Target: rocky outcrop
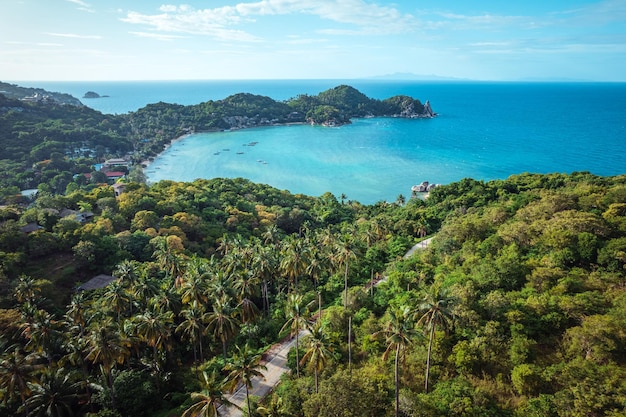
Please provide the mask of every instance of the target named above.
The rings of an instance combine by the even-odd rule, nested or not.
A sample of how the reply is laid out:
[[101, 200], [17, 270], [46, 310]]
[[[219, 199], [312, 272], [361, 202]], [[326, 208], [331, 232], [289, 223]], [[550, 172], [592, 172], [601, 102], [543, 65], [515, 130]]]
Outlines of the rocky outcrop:
[[99, 98], [103, 98], [108, 97], [110, 96], [104, 95], [99, 95], [98, 93], [91, 91], [89, 91], [84, 94], [83, 98], [92, 99]]

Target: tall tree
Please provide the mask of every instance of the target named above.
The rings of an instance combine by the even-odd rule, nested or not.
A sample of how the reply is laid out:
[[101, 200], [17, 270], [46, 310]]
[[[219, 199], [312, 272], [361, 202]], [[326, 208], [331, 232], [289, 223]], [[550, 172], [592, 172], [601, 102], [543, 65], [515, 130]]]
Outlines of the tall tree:
[[416, 314], [419, 318], [417, 324], [425, 329], [429, 332], [429, 337], [425, 381], [425, 392], [428, 394], [432, 347], [435, 336], [435, 332], [437, 327], [441, 328], [446, 334], [454, 322], [453, 310], [455, 299], [448, 293], [447, 289], [443, 289], [438, 286], [434, 285], [424, 292]]
[[49, 367], [42, 375], [39, 381], [31, 385], [32, 389], [32, 393], [23, 403], [19, 410], [28, 410], [28, 415], [52, 417], [70, 417], [78, 414], [76, 411], [80, 408], [80, 403], [84, 401], [86, 394], [83, 388], [83, 382], [78, 378], [76, 374], [67, 369], [61, 368], [54, 369]]
[[247, 343], [242, 350], [239, 346], [236, 346], [237, 351], [233, 356], [231, 361], [227, 363], [224, 369], [230, 373], [226, 376], [227, 385], [232, 393], [239, 383], [244, 384], [246, 391], [246, 397], [248, 416], [252, 415], [250, 400], [249, 389], [252, 388], [252, 378], [256, 376], [261, 377], [264, 375], [259, 371], [268, 369], [260, 363], [261, 359], [261, 355], [252, 351]]
[[17, 397], [24, 403], [27, 397], [31, 395], [31, 389], [30, 384], [38, 382], [35, 374], [43, 365], [37, 364], [36, 355], [24, 355], [19, 346], [13, 345], [7, 349], [0, 358], [0, 385], [5, 391], [2, 399], [5, 404]]
[[215, 339], [221, 341], [223, 353], [224, 361], [226, 361], [227, 355], [227, 343], [237, 332], [239, 328], [239, 322], [234, 315], [235, 311], [231, 304], [231, 297], [224, 295], [213, 302], [212, 311], [206, 314], [206, 331], [212, 333]]
[[149, 347], [152, 349], [152, 354], [153, 368], [158, 379], [161, 371], [161, 367], [159, 357], [159, 353], [170, 348], [169, 341], [173, 324], [173, 319], [174, 315], [171, 311], [161, 312], [156, 312], [149, 309], [143, 313], [136, 315], [131, 320], [134, 334]]
[[99, 322], [92, 322], [89, 327], [89, 332], [87, 338], [86, 355], [86, 359], [90, 361], [95, 365], [99, 364], [108, 386], [111, 391], [111, 399], [113, 404], [115, 404], [115, 393], [113, 387], [113, 383], [112, 370], [116, 364], [122, 364], [130, 357], [130, 343], [118, 325], [109, 318], [107, 318], [103, 321]]
[[310, 334], [306, 342], [307, 349], [304, 354], [300, 362], [301, 366], [307, 363], [314, 369], [315, 385], [315, 392], [318, 393], [319, 389], [319, 374], [327, 364], [332, 355], [332, 348], [324, 326], [321, 320], [319, 320], [314, 324], [308, 327]]
[[412, 319], [413, 314], [408, 306], [402, 306], [388, 311], [389, 319], [384, 329], [378, 333], [386, 337], [387, 348], [383, 354], [383, 360], [387, 359], [388, 355], [392, 352], [395, 354], [394, 363], [395, 398], [395, 416], [399, 417], [399, 364], [402, 356], [405, 352], [407, 347], [411, 345], [413, 339], [416, 335], [415, 328], [415, 323]]
[[182, 336], [192, 344], [194, 355], [194, 363], [197, 362], [197, 353], [199, 350], [200, 357], [200, 361], [204, 362], [203, 347], [203, 341], [202, 337], [206, 329], [204, 321], [204, 307], [200, 304], [194, 303], [186, 306], [181, 311], [181, 315], [183, 319], [177, 327], [175, 331], [178, 333], [182, 333]]
[[291, 235], [286, 239], [282, 243], [281, 253], [282, 259], [280, 263], [280, 269], [291, 285], [291, 288], [298, 288], [298, 278], [304, 274], [306, 270], [308, 262], [308, 247], [305, 240], [295, 236], [296, 235]]
[[347, 308], [348, 292], [348, 274], [350, 261], [357, 258], [356, 248], [355, 233], [354, 229], [348, 227], [335, 242], [333, 259], [338, 268], [343, 268], [344, 276], [344, 308]]
[[201, 391], [191, 393], [191, 397], [193, 404], [182, 413], [181, 417], [215, 417], [219, 415], [218, 409], [221, 405], [230, 406], [233, 404], [224, 397], [224, 383], [217, 373], [214, 372], [210, 374], [204, 371], [202, 375], [201, 386]]
[[297, 378], [299, 378], [299, 364], [300, 360], [299, 355], [299, 332], [306, 327], [308, 323], [306, 316], [308, 315], [308, 310], [303, 302], [303, 298], [302, 294], [292, 293], [289, 294], [285, 308], [285, 315], [287, 319], [280, 331], [281, 334], [285, 329], [289, 328], [291, 337], [296, 337], [296, 366]]

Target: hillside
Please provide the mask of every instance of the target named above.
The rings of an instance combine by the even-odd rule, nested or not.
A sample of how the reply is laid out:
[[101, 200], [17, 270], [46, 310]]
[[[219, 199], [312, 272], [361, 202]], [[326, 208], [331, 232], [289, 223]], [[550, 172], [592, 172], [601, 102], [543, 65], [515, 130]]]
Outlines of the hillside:
[[31, 102], [43, 102], [63, 104], [78, 106], [83, 106], [82, 102], [76, 98], [68, 94], [56, 92], [52, 92], [39, 88], [34, 88], [22, 87], [15, 84], [6, 83], [0, 81], [0, 95], [17, 100], [23, 100]]
[[[78, 417], [93, 410], [101, 415], [181, 415], [209, 391], [215, 404], [237, 377], [234, 368], [246, 360], [255, 370], [266, 346], [306, 326], [310, 332], [289, 355], [291, 373], [263, 406], [283, 416], [392, 416], [395, 409], [407, 416], [619, 416], [626, 410], [626, 268], [626, 178], [581, 174], [519, 175], [489, 183], [468, 179], [434, 189], [426, 201], [412, 199], [406, 204], [344, 204], [328, 193], [318, 198], [296, 195], [244, 180], [198, 180], [191, 183], [164, 181], [151, 186], [130, 183], [117, 199], [110, 187], [81, 188], [65, 195], [41, 197], [30, 207], [1, 209], [0, 252], [3, 293], [0, 315], [3, 352], [0, 359], [0, 415], [14, 415], [40, 407], [51, 384], [75, 394], [63, 399]], [[118, 277], [102, 289], [73, 294], [71, 288], [100, 273]], [[405, 260], [402, 255], [423, 236], [433, 236], [431, 245]], [[75, 214], [63, 218], [61, 209], [90, 210], [94, 218], [82, 223]], [[16, 362], [27, 385], [8, 385]], [[21, 233], [19, 227], [35, 221], [43, 228], [31, 234]], [[84, 389], [86, 381], [97, 381], [101, 391], [89, 394]], [[377, 276], [387, 278], [374, 288], [369, 285]]]
[[[316, 96], [301, 96], [284, 102], [276, 101], [268, 97], [242, 93], [236, 94], [221, 100], [209, 101], [196, 105], [185, 106], [160, 102], [152, 104], [129, 114], [117, 115], [106, 115], [84, 106], [69, 106], [56, 101], [27, 101], [10, 98], [0, 94], [0, 154], [0, 200], [14, 197], [20, 190], [35, 188], [44, 183], [52, 186], [52, 192], [62, 193], [72, 181], [74, 174], [92, 174], [93, 164], [112, 157], [126, 157], [136, 164], [158, 154], [174, 139], [188, 133], [295, 123], [338, 125], [349, 123], [352, 117], [386, 116], [391, 117], [433, 117], [432, 111], [417, 100], [402, 95], [382, 101], [370, 99], [355, 89], [344, 85], [325, 91]], [[5, 89], [23, 93], [30, 90], [4, 83]]]

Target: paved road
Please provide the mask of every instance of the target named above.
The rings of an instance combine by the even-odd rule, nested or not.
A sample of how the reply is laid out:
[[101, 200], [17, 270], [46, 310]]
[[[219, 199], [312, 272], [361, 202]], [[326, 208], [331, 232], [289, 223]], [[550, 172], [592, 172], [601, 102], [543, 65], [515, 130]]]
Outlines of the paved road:
[[[280, 380], [281, 375], [289, 370], [287, 366], [287, 356], [291, 348], [295, 346], [296, 338], [285, 341], [273, 347], [268, 354], [271, 358], [268, 362], [264, 363], [267, 369], [263, 374], [263, 378], [256, 377], [252, 379], [253, 386], [250, 392], [250, 396], [264, 397], [270, 393]], [[225, 396], [227, 399], [242, 409], [232, 407], [220, 407], [218, 410], [219, 416], [228, 417], [243, 417], [243, 410], [247, 408], [245, 386], [241, 385], [233, 394]], [[302, 330], [299, 335], [300, 345], [303, 339], [307, 332]]]
[[[265, 365], [267, 370], [263, 372], [263, 378], [257, 377], [252, 379], [253, 386], [250, 392], [250, 396], [264, 397], [270, 393], [275, 386], [279, 383], [281, 375], [289, 370], [287, 366], [287, 356], [291, 348], [295, 346], [295, 337], [272, 347], [266, 355], [271, 358]], [[220, 406], [218, 410], [219, 416], [224, 417], [243, 417], [243, 409], [247, 408], [245, 387], [241, 386], [233, 393], [226, 396], [227, 400], [241, 408], [229, 407]], [[403, 256], [406, 258], [410, 257], [415, 251], [428, 247], [432, 238], [428, 238], [414, 246]], [[306, 334], [306, 331], [301, 331], [299, 336], [300, 342]]]
[[405, 259], [408, 258], [413, 255], [414, 252], [418, 250], [423, 249], [429, 246], [433, 238], [431, 237], [420, 242], [413, 246], [404, 256]]

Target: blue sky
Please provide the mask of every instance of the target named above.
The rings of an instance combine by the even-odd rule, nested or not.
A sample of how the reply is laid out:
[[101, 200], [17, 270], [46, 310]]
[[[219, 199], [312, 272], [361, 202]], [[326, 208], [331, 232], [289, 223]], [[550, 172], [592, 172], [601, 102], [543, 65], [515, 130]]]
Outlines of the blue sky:
[[626, 81], [626, 0], [510, 0], [391, 1], [375, 0], [189, 0], [165, 2], [146, 0], [4, 0], [0, 10], [0, 80], [165, 80], [188, 79], [348, 79], [402, 73], [483, 80], [565, 79], [599, 81]]

